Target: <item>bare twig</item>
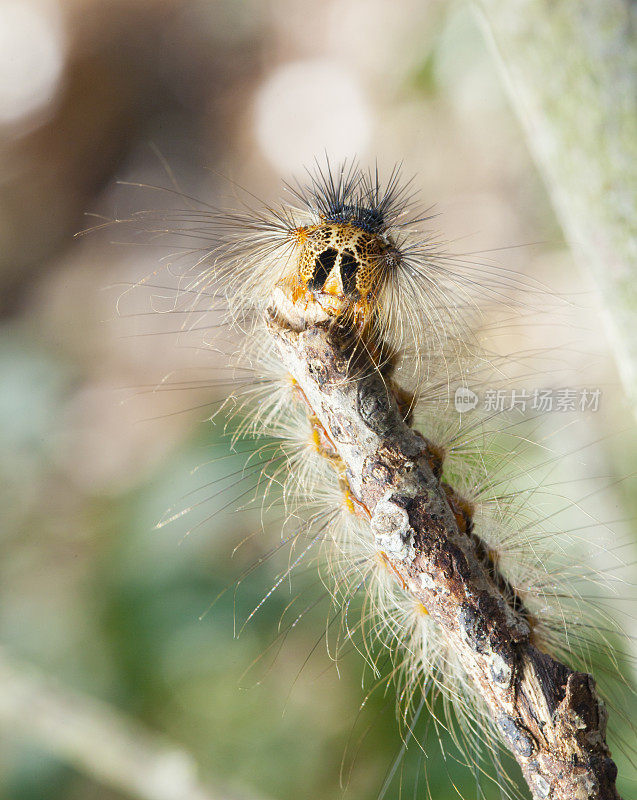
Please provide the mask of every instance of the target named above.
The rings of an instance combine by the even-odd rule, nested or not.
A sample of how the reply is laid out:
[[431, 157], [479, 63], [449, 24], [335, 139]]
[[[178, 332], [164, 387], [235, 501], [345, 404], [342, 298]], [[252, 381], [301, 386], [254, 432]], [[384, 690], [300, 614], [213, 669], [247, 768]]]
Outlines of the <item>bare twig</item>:
[[299, 332], [273, 321], [269, 328], [287, 369], [292, 374], [344, 463], [352, 493], [369, 514], [377, 548], [385, 554], [394, 572], [417, 601], [422, 603], [442, 629], [483, 698], [500, 735], [520, 765], [535, 800], [619, 800], [615, 784], [617, 770], [605, 742], [606, 712], [590, 675], [573, 671], [532, 645], [529, 626], [523, 615], [509, 607], [495, 582], [487, 575], [469, 533], [461, 532], [435, 466], [438, 457], [425, 438], [405, 424], [393, 395], [371, 364], [354, 363], [346, 344], [339, 339], [337, 331], [319, 323]]

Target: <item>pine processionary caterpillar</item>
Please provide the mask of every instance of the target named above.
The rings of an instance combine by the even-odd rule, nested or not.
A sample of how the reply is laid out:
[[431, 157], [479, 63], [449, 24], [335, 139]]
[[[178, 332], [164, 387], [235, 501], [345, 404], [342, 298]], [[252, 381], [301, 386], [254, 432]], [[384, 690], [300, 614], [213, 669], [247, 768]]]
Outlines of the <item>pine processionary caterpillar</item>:
[[[290, 564], [257, 607], [315, 550], [321, 549], [331, 595], [343, 614], [344, 639], [363, 634], [362, 652], [377, 673], [376, 643], [381, 642], [394, 658], [396, 685], [408, 734], [423, 705], [435, 716], [434, 697], [441, 696], [448, 717], [444, 721], [478, 773], [485, 769], [479, 747], [497, 759], [502, 744], [516, 757], [533, 798], [617, 798], [615, 766], [605, 741], [606, 711], [586, 666], [591, 610], [583, 598], [569, 589], [568, 562], [553, 564], [557, 549], [541, 518], [522, 518], [506, 474], [507, 450], [491, 450], [490, 432], [445, 410], [451, 386], [467, 387], [468, 365], [478, 364], [478, 373], [489, 361], [466, 331], [479, 296], [497, 298], [511, 276], [471, 269], [446, 254], [434, 237], [418, 232], [427, 219], [416, 214], [409, 189], [395, 169], [386, 182], [350, 163], [336, 168], [327, 163], [310, 174], [308, 185], [287, 186], [292, 200], [276, 208], [251, 204], [231, 214], [208, 209], [135, 219], [161, 234], [176, 223], [179, 231], [212, 239], [182, 288], [187, 294], [229, 308], [225, 322], [245, 337], [234, 367], [260, 377], [236, 390], [229, 405], [238, 422], [233, 436], [272, 437], [278, 452], [264, 467], [257, 457], [250, 468], [263, 488], [281, 486], [291, 547]], [[352, 623], [348, 614], [353, 596], [365, 595], [363, 619]], [[519, 796], [513, 780], [497, 770], [502, 796]]]

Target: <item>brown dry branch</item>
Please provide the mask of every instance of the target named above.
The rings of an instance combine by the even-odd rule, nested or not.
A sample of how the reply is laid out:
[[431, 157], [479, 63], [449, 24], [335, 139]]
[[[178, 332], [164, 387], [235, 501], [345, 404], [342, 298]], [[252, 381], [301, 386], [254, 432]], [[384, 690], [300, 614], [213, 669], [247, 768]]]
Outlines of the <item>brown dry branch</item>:
[[269, 328], [282, 358], [345, 465], [350, 488], [358, 503], [369, 512], [375, 543], [415, 601], [422, 603], [443, 631], [485, 703], [499, 735], [519, 763], [534, 800], [619, 800], [615, 784], [617, 770], [605, 740], [607, 714], [590, 675], [572, 670], [535, 646], [527, 619], [508, 605], [499, 587], [481, 563], [474, 539], [459, 527], [451, 507], [453, 497], [440, 481], [440, 456], [427, 440], [404, 422], [393, 391], [369, 362], [354, 359], [347, 343], [335, 328], [321, 323], [296, 331], [275, 318]]

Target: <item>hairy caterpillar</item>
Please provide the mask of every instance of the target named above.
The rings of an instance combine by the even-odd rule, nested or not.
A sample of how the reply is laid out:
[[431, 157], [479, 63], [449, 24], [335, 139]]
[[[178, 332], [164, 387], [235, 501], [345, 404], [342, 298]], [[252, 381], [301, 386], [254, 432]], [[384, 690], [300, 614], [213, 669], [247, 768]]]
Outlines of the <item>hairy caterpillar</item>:
[[[333, 600], [343, 611], [343, 636], [349, 641], [362, 631], [364, 654], [376, 670], [375, 644], [380, 641], [395, 658], [397, 687], [407, 730], [424, 707], [435, 714], [432, 697], [441, 695], [455, 737], [479, 772], [484, 768], [476, 746], [496, 756], [502, 743], [515, 755], [534, 798], [615, 797], [615, 767], [605, 743], [605, 715], [589, 676], [566, 668], [585, 669], [592, 609], [580, 596], [570, 594], [566, 562], [558, 560], [550, 513], [520, 520], [518, 501], [497, 461], [510, 455], [491, 432], [444, 410], [450, 391], [466, 385], [468, 364], [489, 362], [465, 330], [478, 296], [496, 296], [510, 276], [495, 276], [446, 256], [434, 238], [418, 232], [426, 218], [418, 217], [396, 170], [383, 187], [378, 175], [348, 164], [335, 169], [328, 164], [311, 175], [308, 185], [289, 187], [293, 201], [278, 208], [247, 208], [234, 214], [190, 211], [176, 216], [186, 233], [204, 233], [213, 240], [181, 287], [182, 293], [229, 306], [227, 322], [244, 333], [244, 343], [235, 360], [236, 368], [260, 376], [232, 395], [233, 412], [239, 421], [234, 435], [267, 436], [280, 443], [265, 467], [255, 464], [262, 487], [281, 486], [286, 512], [284, 540], [292, 552], [290, 563], [252, 614], [311, 553], [321, 547]], [[352, 622], [348, 614], [352, 597], [362, 593], [368, 602], [361, 621]], [[503, 796], [516, 796], [515, 785], [498, 770]]]

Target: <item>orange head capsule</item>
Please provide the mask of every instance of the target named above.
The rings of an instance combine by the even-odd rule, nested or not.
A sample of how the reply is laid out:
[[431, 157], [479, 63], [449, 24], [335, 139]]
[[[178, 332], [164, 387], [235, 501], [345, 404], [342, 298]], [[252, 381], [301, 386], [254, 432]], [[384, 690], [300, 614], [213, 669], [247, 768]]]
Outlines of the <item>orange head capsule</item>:
[[406, 241], [404, 231], [406, 210], [410, 203], [405, 186], [399, 185], [399, 171], [394, 169], [385, 188], [381, 188], [377, 174], [365, 173], [352, 164], [345, 164], [335, 171], [328, 163], [325, 169], [318, 167], [307, 186], [288, 186], [299, 202], [297, 207], [291, 206], [276, 217], [277, 223], [287, 229], [284, 243], [285, 263], [272, 292], [270, 311], [292, 327], [302, 328], [319, 323], [340, 320], [353, 324], [361, 331], [375, 319], [383, 301], [385, 289], [405, 265], [402, 247]]
[[386, 235], [363, 229], [356, 221], [346, 222], [327, 222], [298, 229], [294, 232], [296, 239], [296, 251], [294, 259], [294, 273], [280, 283], [293, 303], [302, 304], [307, 312], [311, 306], [317, 306], [311, 316], [337, 317], [348, 315], [356, 324], [364, 323], [369, 312], [372, 308], [396, 258], [396, 248]]
[[364, 231], [352, 224], [344, 223], [328, 223], [310, 228], [300, 249], [298, 260], [298, 273], [300, 279], [315, 296], [322, 294], [345, 297], [354, 301], [369, 298], [382, 280], [384, 271], [384, 255], [388, 245], [375, 234]]

